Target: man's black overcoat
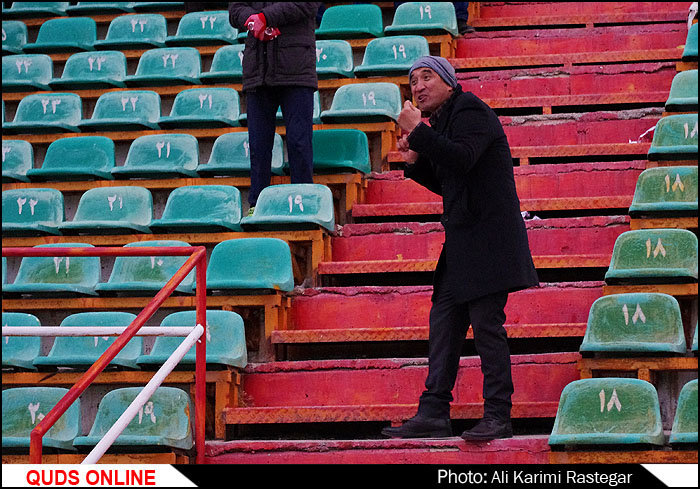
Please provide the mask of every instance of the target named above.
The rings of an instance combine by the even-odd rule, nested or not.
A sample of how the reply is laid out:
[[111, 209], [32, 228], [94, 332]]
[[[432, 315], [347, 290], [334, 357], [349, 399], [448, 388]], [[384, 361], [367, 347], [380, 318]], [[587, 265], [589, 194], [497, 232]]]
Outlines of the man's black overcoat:
[[[470, 92], [463, 92], [459, 84], [452, 95], [431, 118], [431, 126], [421, 123], [412, 131], [408, 138], [410, 149], [420, 154], [414, 165], [407, 165], [405, 175], [443, 197], [443, 214], [441, 220], [445, 230], [445, 241], [435, 275], [446, 273], [446, 282], [459, 303], [497, 292], [506, 291], [510, 292], [538, 285], [538, 280], [529, 248], [525, 224], [521, 214], [513, 172], [512, 158], [506, 136], [496, 114], [482, 101]], [[437, 292], [437, 279], [433, 298]]]

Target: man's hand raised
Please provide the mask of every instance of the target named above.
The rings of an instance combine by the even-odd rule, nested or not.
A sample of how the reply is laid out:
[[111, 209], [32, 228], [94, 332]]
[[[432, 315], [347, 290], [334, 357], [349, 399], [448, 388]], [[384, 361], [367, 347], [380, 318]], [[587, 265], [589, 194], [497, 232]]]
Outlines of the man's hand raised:
[[412, 132], [415, 127], [421, 122], [421, 111], [416, 107], [409, 101], [407, 100], [404, 104], [403, 108], [399, 115], [398, 119], [398, 123], [401, 129], [408, 133]]

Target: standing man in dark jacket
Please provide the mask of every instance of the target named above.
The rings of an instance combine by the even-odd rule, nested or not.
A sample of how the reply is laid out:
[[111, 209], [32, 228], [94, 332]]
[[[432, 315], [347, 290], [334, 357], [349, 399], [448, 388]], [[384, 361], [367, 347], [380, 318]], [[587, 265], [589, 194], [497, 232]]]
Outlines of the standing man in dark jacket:
[[[406, 134], [397, 145], [407, 163], [405, 175], [443, 197], [443, 213], [441, 221], [445, 229], [445, 242], [435, 271], [429, 334], [429, 371], [417, 414], [401, 426], [384, 428], [383, 435], [402, 438], [441, 437], [451, 436], [450, 405], [459, 365], [460, 354], [470, 323], [473, 329], [475, 346], [480, 357], [483, 376], [484, 416], [476, 426], [461, 435], [466, 440], [485, 440], [512, 437], [510, 414], [513, 389], [510, 356], [504, 324], [506, 318], [504, 310], [509, 292], [537, 285], [538, 279], [533, 263], [515, 185], [510, 148], [498, 117], [486, 104], [470, 92], [462, 92], [453, 68], [445, 58], [426, 56], [416, 61], [409, 72], [409, 83], [417, 108], [407, 101], [398, 119], [399, 126]], [[421, 122], [421, 112], [430, 114], [429, 125]]]
[[270, 185], [272, 151], [276, 126], [275, 122], [277, 109], [281, 106], [286, 128], [286, 138], [292, 183], [313, 183], [313, 163], [312, 142], [313, 120], [313, 97], [318, 85], [316, 72], [315, 19], [320, 3], [306, 2], [255, 2], [247, 3], [231, 2], [229, 6], [229, 18], [232, 26], [243, 31], [248, 30], [243, 57], [243, 90], [246, 94], [251, 166], [251, 186], [248, 200], [252, 210], [262, 189]]

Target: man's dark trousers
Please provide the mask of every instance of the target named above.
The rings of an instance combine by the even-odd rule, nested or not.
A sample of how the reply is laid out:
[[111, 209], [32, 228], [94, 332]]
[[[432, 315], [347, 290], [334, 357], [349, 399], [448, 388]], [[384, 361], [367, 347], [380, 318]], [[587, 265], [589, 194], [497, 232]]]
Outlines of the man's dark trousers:
[[313, 157], [312, 146], [313, 124], [313, 102], [314, 90], [309, 87], [283, 86], [264, 86], [246, 92], [251, 168], [251, 186], [248, 200], [251, 206], [256, 204], [258, 196], [262, 189], [270, 185], [271, 177], [271, 161], [276, 125], [276, 110], [281, 106], [286, 128], [286, 142], [292, 183], [313, 183]]
[[430, 312], [429, 363], [429, 371], [426, 381], [426, 389], [420, 397], [418, 415], [435, 418], [450, 418], [450, 403], [453, 399], [451, 392], [457, 377], [460, 355], [470, 323], [472, 325], [476, 350], [480, 357], [483, 377], [484, 416], [509, 421], [512, 404], [511, 399], [513, 390], [510, 355], [506, 332], [503, 326], [506, 319], [504, 309], [508, 296], [507, 292], [494, 293], [463, 303], [457, 303], [444, 283], [445, 273], [440, 273], [436, 279], [436, 284], [441, 281]]

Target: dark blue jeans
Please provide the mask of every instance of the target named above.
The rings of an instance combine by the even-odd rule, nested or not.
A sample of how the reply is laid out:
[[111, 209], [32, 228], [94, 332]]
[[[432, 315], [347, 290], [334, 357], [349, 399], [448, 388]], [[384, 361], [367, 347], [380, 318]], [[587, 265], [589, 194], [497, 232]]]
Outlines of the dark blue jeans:
[[249, 137], [251, 168], [251, 185], [248, 200], [250, 205], [255, 206], [261, 190], [270, 185], [271, 177], [271, 162], [276, 124], [276, 110], [281, 106], [286, 128], [286, 142], [292, 183], [313, 183], [313, 156], [312, 145], [313, 123], [313, 99], [314, 91], [311, 87], [276, 86], [274, 87], [261, 87], [246, 92], [247, 100], [247, 114]]

